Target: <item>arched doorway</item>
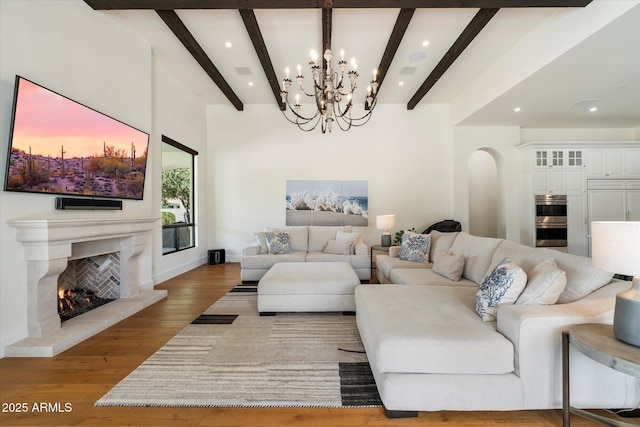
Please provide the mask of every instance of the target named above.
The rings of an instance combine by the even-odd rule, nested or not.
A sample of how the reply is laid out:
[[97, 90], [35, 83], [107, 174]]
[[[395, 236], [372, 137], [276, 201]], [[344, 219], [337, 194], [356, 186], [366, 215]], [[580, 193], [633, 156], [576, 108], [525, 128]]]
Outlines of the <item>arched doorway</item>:
[[473, 235], [487, 237], [498, 237], [499, 207], [499, 192], [498, 171], [496, 161], [491, 153], [481, 149], [474, 152], [470, 157], [468, 163], [469, 233]]

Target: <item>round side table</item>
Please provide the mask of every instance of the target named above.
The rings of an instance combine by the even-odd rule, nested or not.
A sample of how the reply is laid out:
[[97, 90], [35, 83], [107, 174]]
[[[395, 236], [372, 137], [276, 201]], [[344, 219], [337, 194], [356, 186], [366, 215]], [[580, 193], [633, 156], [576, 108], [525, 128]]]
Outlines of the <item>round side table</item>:
[[579, 408], [575, 408], [570, 405], [569, 374], [570, 370], [569, 363], [569, 345], [593, 360], [625, 374], [640, 378], [640, 348], [623, 342], [615, 338], [612, 325], [602, 324], [579, 324], [562, 333], [563, 402], [563, 427], [570, 427], [570, 412], [610, 426], [631, 426], [631, 424], [608, 418]]

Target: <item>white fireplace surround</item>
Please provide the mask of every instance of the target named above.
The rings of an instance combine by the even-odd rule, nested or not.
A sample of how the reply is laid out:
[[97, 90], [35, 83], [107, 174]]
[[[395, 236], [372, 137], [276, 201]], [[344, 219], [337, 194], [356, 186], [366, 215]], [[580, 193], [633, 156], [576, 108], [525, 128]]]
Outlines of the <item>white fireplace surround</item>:
[[[149, 234], [158, 218], [112, 218], [106, 219], [14, 219], [6, 222], [16, 230], [16, 238], [24, 247], [25, 267], [27, 271], [27, 320], [29, 337], [6, 348], [6, 356], [22, 357], [53, 356], [167, 296], [166, 290], [142, 290], [139, 276], [139, 256], [142, 252]], [[61, 324], [57, 306], [58, 290], [58, 276], [66, 269], [68, 261], [113, 252], [120, 252], [120, 299], [69, 320]]]

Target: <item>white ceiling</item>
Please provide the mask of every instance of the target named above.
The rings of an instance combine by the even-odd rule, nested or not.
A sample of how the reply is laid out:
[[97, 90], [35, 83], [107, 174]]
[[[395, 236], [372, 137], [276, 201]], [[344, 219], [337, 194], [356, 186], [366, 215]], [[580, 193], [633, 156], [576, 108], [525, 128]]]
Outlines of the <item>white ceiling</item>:
[[[554, 128], [640, 127], [640, 5], [636, 7], [462, 121], [463, 125], [486, 125]], [[275, 99], [238, 10], [177, 10], [178, 15], [244, 104], [272, 104], [277, 108]], [[478, 9], [417, 9], [385, 78], [378, 102], [406, 104], [473, 17]], [[520, 8], [500, 10], [420, 103], [446, 103], [452, 101], [472, 82], [537, 26], [572, 10], [565, 8]], [[289, 66], [293, 77], [297, 65], [301, 63], [304, 76], [311, 76], [307, 65], [310, 49], [320, 52], [322, 32], [321, 9], [271, 9], [254, 11], [276, 74], [282, 80], [285, 67]], [[335, 57], [344, 49], [346, 59], [357, 58], [361, 89], [372, 77], [371, 71], [378, 66], [400, 9], [333, 9], [332, 45]], [[105, 11], [141, 33], [150, 43], [157, 58], [206, 104], [232, 105], [153, 10]], [[423, 60], [411, 60], [412, 54], [425, 56]], [[593, 104], [599, 108], [595, 114], [587, 110]], [[363, 103], [362, 93], [354, 102]], [[512, 110], [517, 106], [522, 109], [518, 114]], [[422, 43], [426, 40], [430, 43], [425, 48]]]

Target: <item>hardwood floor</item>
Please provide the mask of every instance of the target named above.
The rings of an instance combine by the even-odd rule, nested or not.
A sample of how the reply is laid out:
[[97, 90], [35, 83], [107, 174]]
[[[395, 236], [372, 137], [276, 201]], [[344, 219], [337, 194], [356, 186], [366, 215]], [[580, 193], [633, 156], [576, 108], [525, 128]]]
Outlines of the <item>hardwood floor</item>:
[[[350, 409], [221, 408], [141, 407], [94, 407], [96, 401], [183, 328], [240, 281], [239, 264], [233, 264], [202, 266], [156, 287], [170, 291], [167, 298], [53, 358], [5, 358], [0, 360], [0, 422], [0, 426], [31, 425], [139, 426], [143, 425], [210, 426], [401, 426], [458, 426], [560, 426], [563, 420], [559, 410], [503, 412], [421, 412], [418, 418], [388, 420], [382, 408]], [[572, 425], [577, 427], [596, 425], [589, 421], [574, 415]]]

